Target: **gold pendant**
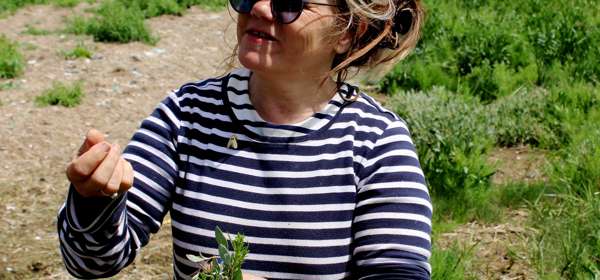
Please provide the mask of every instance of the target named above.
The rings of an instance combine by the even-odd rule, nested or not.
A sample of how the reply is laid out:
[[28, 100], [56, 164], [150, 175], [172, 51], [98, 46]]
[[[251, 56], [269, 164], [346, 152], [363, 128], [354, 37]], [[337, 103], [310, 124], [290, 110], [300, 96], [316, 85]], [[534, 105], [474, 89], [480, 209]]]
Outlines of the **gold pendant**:
[[237, 136], [234, 134], [232, 134], [229, 139], [227, 144], [227, 148], [231, 148], [236, 149], [238, 148], [237, 140]]

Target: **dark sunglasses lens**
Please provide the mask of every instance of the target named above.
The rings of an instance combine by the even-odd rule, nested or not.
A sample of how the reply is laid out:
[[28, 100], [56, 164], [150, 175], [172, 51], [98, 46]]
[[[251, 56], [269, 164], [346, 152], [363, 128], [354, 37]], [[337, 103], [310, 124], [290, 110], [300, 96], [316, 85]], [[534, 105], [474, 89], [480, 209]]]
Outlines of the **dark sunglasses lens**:
[[303, 0], [271, 0], [272, 9], [277, 21], [281, 23], [287, 24], [292, 22], [297, 19], [300, 15], [303, 9]]
[[230, 4], [234, 10], [235, 10], [239, 13], [250, 13], [254, 4], [255, 4], [256, 0], [229, 0]]

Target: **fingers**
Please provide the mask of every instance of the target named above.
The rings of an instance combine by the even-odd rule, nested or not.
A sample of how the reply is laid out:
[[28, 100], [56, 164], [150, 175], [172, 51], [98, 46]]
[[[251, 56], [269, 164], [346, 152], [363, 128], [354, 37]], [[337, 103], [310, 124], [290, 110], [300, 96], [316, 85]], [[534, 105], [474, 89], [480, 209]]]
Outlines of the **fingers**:
[[105, 141], [105, 136], [101, 132], [97, 130], [92, 128], [86, 134], [85, 139], [78, 152], [77, 156], [79, 156], [83, 154], [89, 150], [90, 148], [99, 143]]
[[68, 165], [67, 170], [67, 178], [73, 183], [77, 183], [82, 182], [87, 180], [90, 176], [97, 168], [109, 153], [111, 149], [111, 145], [106, 142], [102, 142], [97, 144], [92, 147], [86, 152], [74, 160]]
[[[106, 191], [111, 191], [111, 193], [118, 191], [119, 184], [122, 176], [122, 168], [116, 173], [115, 170], [120, 160], [120, 148], [118, 144], [113, 144], [108, 154], [96, 169], [91, 176], [88, 183], [91, 187], [90, 188], [94, 187], [98, 191], [106, 189]], [[119, 177], [114, 179], [117, 182], [111, 182], [111, 178], [115, 172]]]
[[[121, 193], [127, 191], [131, 186], [133, 182], [133, 169], [129, 163], [121, 157], [121, 150], [118, 144], [111, 145], [105, 142], [102, 142], [94, 146], [85, 153], [71, 163], [67, 169], [67, 176], [81, 195], [85, 197], [102, 196], [110, 196], [116, 193]], [[104, 150], [106, 145], [109, 150]]]
[[101, 193], [109, 196], [119, 191], [124, 172], [124, 161], [123, 159], [119, 157], [119, 158], [116, 165], [112, 171], [112, 173], [108, 182]]
[[90, 129], [87, 133], [85, 139], [78, 152], [78, 156], [68, 165], [66, 172], [67, 177], [81, 195], [85, 197], [98, 196], [110, 196], [114, 194], [126, 192], [133, 185], [134, 177], [133, 169], [131, 164], [121, 157], [121, 149], [118, 144], [112, 145], [105, 141], [105, 136], [99, 131], [95, 129]]
[[134, 173], [132, 165], [127, 161], [122, 158], [120, 159], [124, 162], [123, 165], [123, 177], [120, 185], [120, 189], [119, 192], [121, 193], [126, 191], [133, 186], [134, 177]]

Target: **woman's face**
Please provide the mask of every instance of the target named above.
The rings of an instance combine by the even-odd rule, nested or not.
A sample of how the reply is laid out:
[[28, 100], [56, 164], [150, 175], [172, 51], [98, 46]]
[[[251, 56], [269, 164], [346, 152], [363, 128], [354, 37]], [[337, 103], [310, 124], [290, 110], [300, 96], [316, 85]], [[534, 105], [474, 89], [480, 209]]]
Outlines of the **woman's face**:
[[[340, 31], [335, 29], [335, 7], [310, 4], [305, 4], [304, 9], [296, 21], [289, 24], [281, 24], [276, 22], [270, 8], [270, 0], [259, 0], [253, 7], [250, 14], [239, 14], [237, 26], [237, 36], [239, 48], [238, 57], [242, 65], [254, 71], [276, 74], [281, 73], [309, 73], [321, 76], [331, 69], [330, 68], [334, 57], [337, 52], [343, 51], [344, 46], [340, 47], [340, 35], [334, 36]], [[334, 2], [321, 2], [331, 4]]]

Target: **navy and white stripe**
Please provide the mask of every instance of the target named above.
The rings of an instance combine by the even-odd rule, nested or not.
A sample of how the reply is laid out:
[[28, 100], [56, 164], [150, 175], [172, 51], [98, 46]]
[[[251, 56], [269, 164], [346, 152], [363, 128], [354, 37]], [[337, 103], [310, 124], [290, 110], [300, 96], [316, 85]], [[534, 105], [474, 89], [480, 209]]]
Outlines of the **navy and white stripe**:
[[[364, 94], [355, 92], [353, 87], [344, 85], [324, 109], [305, 121], [291, 125], [275, 125], [260, 119], [248, 97], [249, 70], [239, 69], [224, 77], [188, 84], [168, 96], [142, 124], [125, 151], [124, 156], [135, 168], [134, 188], [116, 200], [84, 199], [71, 190], [65, 206], [60, 210], [58, 228], [65, 265], [75, 277], [110, 277], [131, 262], [139, 249], [148, 242], [149, 234], [157, 232], [166, 213], [171, 211], [176, 279], [188, 279], [198, 268], [185, 258], [185, 254], [217, 255], [213, 231], [217, 225], [227, 232], [245, 234], [251, 248], [243, 267], [246, 272], [273, 279], [429, 279], [431, 269], [429, 263], [432, 208], [424, 178], [408, 129], [403, 121]], [[355, 102], [345, 102], [341, 94], [359, 94]], [[233, 135], [237, 140], [237, 149], [226, 146]]]

